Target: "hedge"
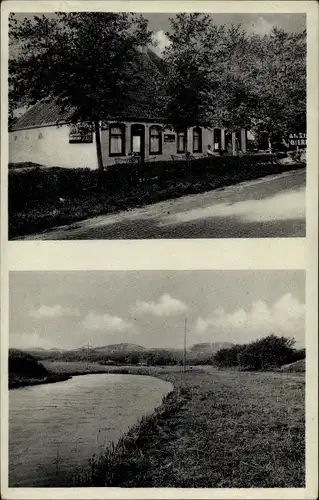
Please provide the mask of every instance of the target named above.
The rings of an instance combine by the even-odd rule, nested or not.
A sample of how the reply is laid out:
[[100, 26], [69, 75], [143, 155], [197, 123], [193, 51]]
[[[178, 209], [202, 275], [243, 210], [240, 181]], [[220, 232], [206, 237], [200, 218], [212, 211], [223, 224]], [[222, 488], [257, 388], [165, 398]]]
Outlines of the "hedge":
[[[278, 162], [277, 157], [269, 155], [246, 156], [238, 157], [225, 157], [205, 158], [193, 160], [167, 161], [138, 164], [128, 164], [109, 166], [104, 173], [105, 193], [112, 195], [118, 193], [130, 195], [130, 193], [136, 193], [136, 188], [140, 190], [172, 187], [182, 181], [193, 184], [198, 183], [213, 182], [216, 187], [229, 184], [243, 180], [256, 178], [268, 174], [282, 172], [285, 168]], [[60, 198], [71, 198], [83, 195], [88, 191], [93, 192], [97, 190], [99, 174], [97, 170], [83, 169], [68, 169], [56, 167], [48, 168], [37, 167], [27, 170], [13, 169], [9, 171], [9, 210], [17, 211], [22, 210], [28, 206], [42, 202], [50, 202]]]
[[9, 238], [15, 237], [45, 230], [51, 227], [68, 224], [99, 215], [112, 213], [178, 197], [188, 194], [195, 194], [238, 183], [246, 180], [250, 180], [296, 168], [306, 167], [304, 163], [283, 166], [274, 155], [248, 155], [240, 157], [221, 157], [139, 164], [125, 164], [108, 167], [104, 173], [104, 191], [98, 189], [99, 174], [98, 170], [82, 169], [68, 169], [56, 167], [15, 168], [9, 169]]

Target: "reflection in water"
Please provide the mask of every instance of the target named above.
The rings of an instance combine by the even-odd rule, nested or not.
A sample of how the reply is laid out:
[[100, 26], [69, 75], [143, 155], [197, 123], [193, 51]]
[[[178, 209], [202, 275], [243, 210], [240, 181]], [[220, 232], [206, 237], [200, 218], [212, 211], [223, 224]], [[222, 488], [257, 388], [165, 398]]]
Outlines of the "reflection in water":
[[68, 475], [88, 465], [88, 461], [93, 454], [100, 455], [111, 442], [116, 442], [127, 429], [136, 423], [139, 418], [150, 412], [161, 403], [163, 396], [172, 390], [172, 385], [156, 378], [146, 376], [97, 374], [78, 376], [65, 382], [21, 388], [10, 391], [9, 420], [9, 487], [22, 486], [27, 487], [44, 486], [62, 486], [68, 482]]

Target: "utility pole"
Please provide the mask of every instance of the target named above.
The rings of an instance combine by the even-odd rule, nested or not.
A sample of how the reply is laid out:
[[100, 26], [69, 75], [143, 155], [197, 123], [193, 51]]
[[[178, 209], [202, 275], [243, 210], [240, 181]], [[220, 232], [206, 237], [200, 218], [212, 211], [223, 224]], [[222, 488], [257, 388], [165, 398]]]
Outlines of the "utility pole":
[[86, 368], [88, 372], [89, 360], [89, 354], [90, 344], [89, 341], [86, 347], [87, 347], [87, 364]]
[[184, 338], [184, 343], [183, 360], [183, 371], [185, 374], [186, 370], [186, 356], [187, 338], [187, 318], [185, 318]]

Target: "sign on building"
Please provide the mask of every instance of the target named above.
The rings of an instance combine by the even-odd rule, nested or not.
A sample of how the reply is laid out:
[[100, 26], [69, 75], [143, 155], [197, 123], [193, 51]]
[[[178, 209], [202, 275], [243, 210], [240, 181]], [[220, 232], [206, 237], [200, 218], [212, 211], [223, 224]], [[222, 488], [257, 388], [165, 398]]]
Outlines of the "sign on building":
[[93, 141], [93, 136], [92, 129], [90, 125], [86, 125], [80, 124], [82, 125], [75, 125], [70, 129], [69, 136], [69, 142], [70, 144], [81, 143], [92, 143]]
[[307, 141], [306, 133], [290, 133], [288, 138], [290, 146], [306, 146], [306, 139]]
[[175, 134], [164, 134], [164, 142], [175, 142]]

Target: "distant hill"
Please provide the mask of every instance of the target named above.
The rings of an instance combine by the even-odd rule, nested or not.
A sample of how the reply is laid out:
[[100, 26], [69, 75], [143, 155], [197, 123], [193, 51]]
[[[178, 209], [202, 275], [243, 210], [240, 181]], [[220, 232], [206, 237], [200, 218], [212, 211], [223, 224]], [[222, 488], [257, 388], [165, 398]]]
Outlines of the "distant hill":
[[130, 343], [118, 343], [120, 344], [115, 344], [104, 346], [98, 347], [94, 347], [93, 350], [99, 352], [111, 353], [116, 352], [138, 352], [147, 351], [147, 349], [143, 346]]
[[[158, 351], [176, 353], [180, 353], [184, 350], [181, 348], [175, 348], [157, 347], [147, 348], [138, 344], [128, 343], [120, 343], [114, 344], [96, 347], [92, 345], [89, 350], [90, 354], [105, 355], [119, 353], [119, 354], [140, 353], [144, 353]], [[53, 348], [49, 349], [38, 348], [26, 349], [21, 349], [21, 351], [26, 352], [40, 359], [44, 359], [48, 357], [60, 354], [63, 355], [86, 355], [87, 351], [87, 346], [72, 349]], [[188, 351], [193, 354], [212, 354], [223, 348], [228, 348], [233, 346], [233, 343], [223, 342], [215, 342], [211, 343], [198, 343], [193, 345], [188, 348]]]

